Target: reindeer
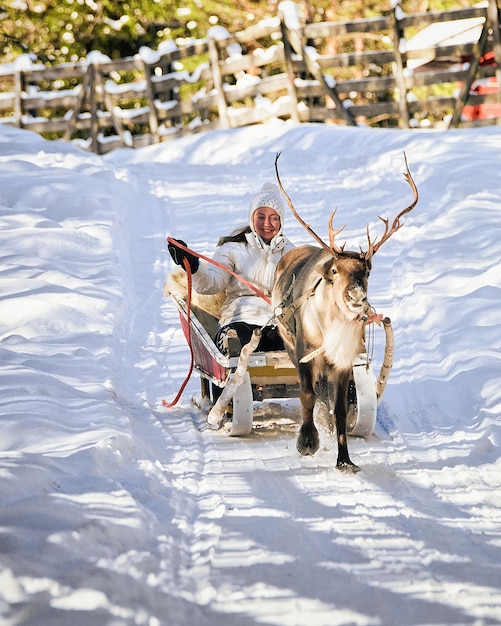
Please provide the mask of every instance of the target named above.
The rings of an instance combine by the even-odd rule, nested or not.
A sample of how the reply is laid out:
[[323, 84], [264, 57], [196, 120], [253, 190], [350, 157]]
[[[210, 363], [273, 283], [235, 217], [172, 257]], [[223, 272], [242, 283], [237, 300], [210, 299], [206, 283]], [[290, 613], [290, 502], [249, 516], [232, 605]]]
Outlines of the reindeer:
[[406, 169], [404, 175], [414, 194], [413, 202], [396, 216], [391, 226], [388, 219], [379, 217], [386, 227], [380, 239], [371, 240], [368, 224], [366, 230], [368, 245], [367, 251], [348, 251], [334, 241], [346, 226], [334, 231], [333, 222], [336, 210], [329, 217], [329, 246], [325, 243], [298, 215], [280, 180], [278, 169], [279, 152], [276, 157], [275, 167], [278, 184], [296, 218], [321, 246], [301, 245], [283, 256], [277, 267], [272, 295], [272, 303], [277, 316], [279, 329], [287, 351], [298, 372], [300, 384], [300, 399], [302, 410], [302, 423], [297, 441], [297, 449], [301, 455], [313, 455], [319, 447], [319, 436], [314, 422], [313, 411], [317, 396], [325, 389], [328, 407], [334, 412], [338, 447], [337, 469], [347, 472], [356, 472], [360, 469], [351, 461], [348, 450], [346, 431], [346, 403], [349, 380], [354, 358], [360, 352], [364, 352], [365, 326], [372, 311], [367, 298], [368, 282], [374, 254], [402, 225], [400, 218], [411, 211], [418, 202], [418, 191], [409, 170], [405, 153], [404, 157]]

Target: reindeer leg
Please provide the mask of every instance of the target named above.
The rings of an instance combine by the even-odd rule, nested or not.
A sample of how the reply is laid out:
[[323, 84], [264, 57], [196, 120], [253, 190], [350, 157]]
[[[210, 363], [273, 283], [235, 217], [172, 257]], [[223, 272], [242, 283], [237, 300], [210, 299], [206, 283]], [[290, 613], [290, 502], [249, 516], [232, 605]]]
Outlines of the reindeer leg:
[[315, 403], [315, 395], [313, 387], [311, 368], [307, 365], [300, 365], [300, 398], [302, 409], [302, 414], [303, 422], [298, 437], [296, 446], [298, 451], [301, 455], [313, 455], [318, 450], [319, 444], [319, 439], [318, 432], [314, 423], [313, 414], [313, 410]]
[[349, 473], [356, 473], [361, 469], [352, 462], [349, 456], [346, 429], [347, 416], [346, 405], [346, 401], [349, 377], [348, 374], [341, 374], [339, 378], [336, 391], [335, 406], [335, 411], [338, 449], [337, 468], [341, 471]]

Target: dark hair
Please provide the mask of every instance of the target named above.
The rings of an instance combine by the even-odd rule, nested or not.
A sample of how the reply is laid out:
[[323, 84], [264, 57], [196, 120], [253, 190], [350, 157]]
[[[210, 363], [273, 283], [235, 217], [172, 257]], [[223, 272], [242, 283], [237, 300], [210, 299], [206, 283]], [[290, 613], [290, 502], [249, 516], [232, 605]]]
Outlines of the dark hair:
[[244, 226], [234, 230], [230, 235], [220, 237], [217, 243], [217, 246], [221, 246], [226, 243], [231, 242], [239, 242], [247, 243], [246, 234], [252, 232], [250, 226]]

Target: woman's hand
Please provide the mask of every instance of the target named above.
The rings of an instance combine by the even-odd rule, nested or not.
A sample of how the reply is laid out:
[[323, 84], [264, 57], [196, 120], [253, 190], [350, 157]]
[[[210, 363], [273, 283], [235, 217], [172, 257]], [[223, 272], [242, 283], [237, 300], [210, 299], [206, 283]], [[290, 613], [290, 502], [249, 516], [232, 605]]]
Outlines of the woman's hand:
[[[168, 245], [168, 250], [173, 261], [178, 265], [179, 265], [185, 269], [183, 259], [186, 259], [188, 262], [192, 273], [194, 273], [198, 270], [199, 266], [199, 262], [198, 258], [188, 252], [184, 251], [173, 243], [169, 242]], [[186, 247], [188, 245], [182, 240], [171, 239]]]

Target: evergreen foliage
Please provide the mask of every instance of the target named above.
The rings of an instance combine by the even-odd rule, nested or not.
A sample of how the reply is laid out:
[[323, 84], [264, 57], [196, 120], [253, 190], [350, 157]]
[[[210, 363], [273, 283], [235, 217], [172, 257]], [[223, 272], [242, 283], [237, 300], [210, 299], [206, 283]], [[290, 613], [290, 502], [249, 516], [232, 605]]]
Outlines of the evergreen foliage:
[[[5, 0], [0, 7], [2, 26], [0, 33], [0, 63], [7, 63], [23, 53], [30, 53], [44, 64], [57, 64], [82, 60], [91, 50], [98, 50], [113, 59], [134, 55], [143, 45], [156, 50], [162, 41], [205, 37], [210, 27], [216, 25], [222, 26], [231, 32], [236, 32], [277, 13], [277, 2], [270, 0], [157, 0], [127, 0], [123, 2], [115, 0]], [[303, 14], [309, 21], [345, 20], [379, 15], [390, 8], [390, 1], [360, 0], [337, 1], [321, 0], [313, 2], [307, 0], [299, 4]], [[464, 0], [402, 0], [402, 8], [406, 11], [438, 10], [470, 5]]]

